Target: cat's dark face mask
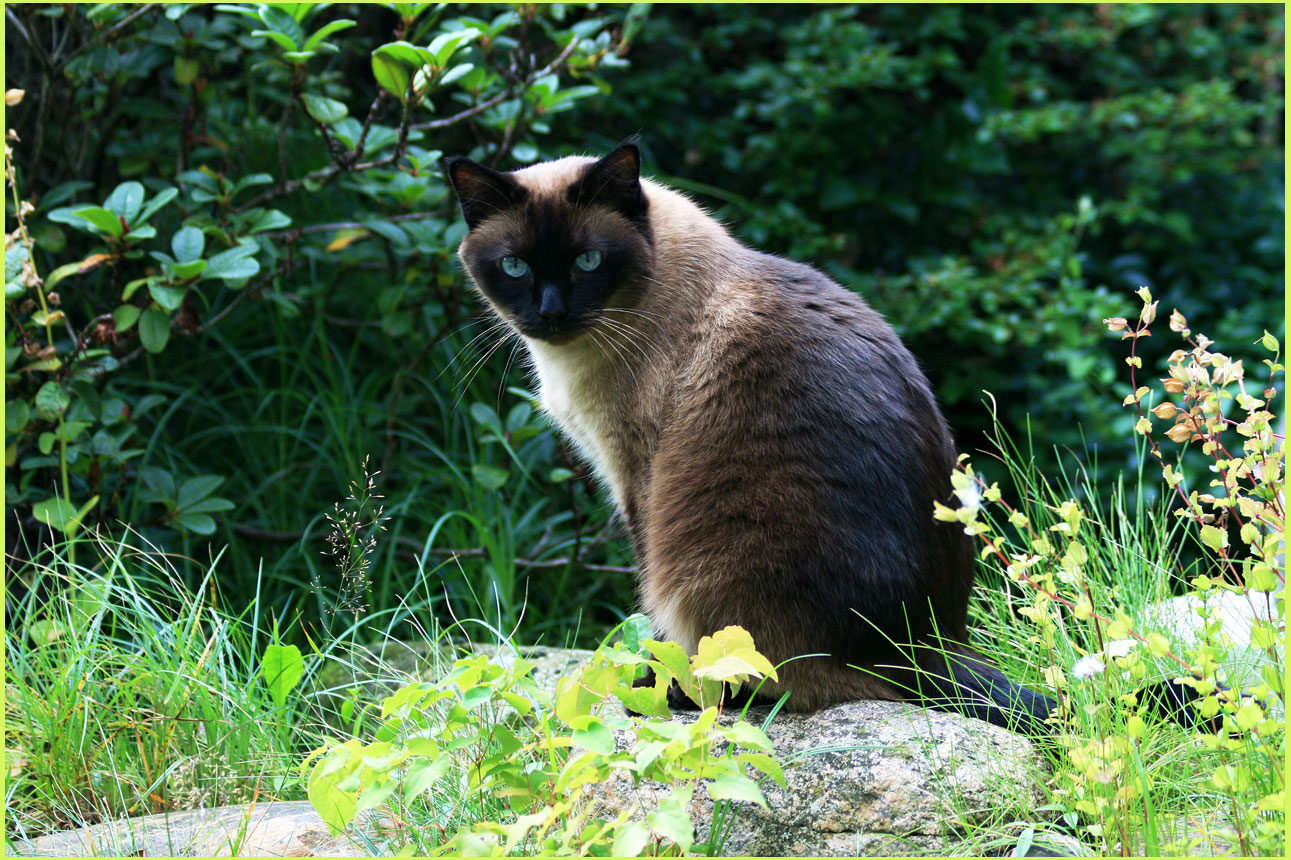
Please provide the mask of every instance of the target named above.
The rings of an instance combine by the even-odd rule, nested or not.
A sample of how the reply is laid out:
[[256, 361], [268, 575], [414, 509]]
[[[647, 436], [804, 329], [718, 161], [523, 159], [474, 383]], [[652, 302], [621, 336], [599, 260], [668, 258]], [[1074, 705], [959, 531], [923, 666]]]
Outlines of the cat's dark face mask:
[[447, 159], [443, 167], [457, 194], [470, 231], [459, 253], [476, 284], [503, 319], [524, 336], [552, 343], [566, 343], [592, 327], [607, 310], [632, 306], [648, 282], [653, 260], [646, 200], [639, 181], [639, 150], [630, 142], [572, 174], [560, 187], [530, 187], [522, 174], [500, 173], [463, 158]]

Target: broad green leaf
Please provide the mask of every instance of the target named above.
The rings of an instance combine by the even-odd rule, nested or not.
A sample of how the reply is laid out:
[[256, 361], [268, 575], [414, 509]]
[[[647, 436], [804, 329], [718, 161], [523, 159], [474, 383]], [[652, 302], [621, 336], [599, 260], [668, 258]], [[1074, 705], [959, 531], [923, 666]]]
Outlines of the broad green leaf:
[[210, 496], [191, 504], [183, 508], [184, 512], [189, 514], [220, 512], [233, 509], [235, 506], [233, 502], [224, 498]]
[[610, 856], [619, 857], [637, 857], [641, 855], [649, 840], [650, 832], [645, 823], [641, 821], [628, 821], [616, 828]]
[[176, 82], [183, 86], [188, 86], [198, 77], [201, 68], [200, 64], [196, 59], [177, 55], [174, 59], [173, 68]]
[[357, 22], [347, 19], [338, 19], [328, 23], [311, 35], [307, 40], [303, 46], [303, 50], [313, 50], [325, 39], [330, 35], [336, 32], [355, 26]]
[[292, 15], [278, 8], [264, 4], [259, 6], [261, 20], [272, 30], [287, 36], [291, 41], [293, 50], [298, 48], [304, 41], [304, 34], [300, 25]]
[[117, 307], [113, 312], [114, 323], [116, 332], [122, 332], [126, 331], [133, 326], [140, 316], [141, 309], [133, 305], [124, 304]]
[[83, 518], [98, 502], [100, 497], [96, 495], [78, 510], [71, 503], [60, 497], [55, 496], [33, 505], [32, 512], [36, 519], [70, 536], [74, 534]]
[[117, 215], [106, 208], [90, 206], [78, 209], [71, 213], [90, 223], [101, 232], [114, 237], [123, 235], [124, 229]]
[[162, 311], [154, 308], [150, 308], [143, 311], [139, 319], [139, 330], [141, 343], [148, 352], [159, 353], [164, 349], [170, 337], [170, 317]]
[[71, 275], [78, 274], [84, 261], [77, 261], [65, 264], [55, 269], [44, 279], [46, 291], [51, 290], [64, 279]]
[[750, 778], [741, 773], [732, 772], [718, 775], [707, 786], [709, 795], [716, 800], [737, 800], [755, 803], [766, 809], [767, 805], [763, 793]]
[[204, 513], [185, 512], [174, 517], [174, 521], [181, 529], [203, 535], [209, 535], [214, 533], [216, 529], [216, 524], [213, 518]]
[[189, 511], [192, 505], [214, 493], [225, 480], [223, 476], [215, 475], [198, 475], [185, 480], [180, 484], [176, 499], [176, 507], [182, 511]]
[[175, 233], [171, 241], [171, 247], [177, 263], [184, 263], [194, 261], [201, 257], [205, 243], [205, 237], [201, 230], [191, 226], [185, 226]]
[[209, 259], [207, 269], [199, 276], [203, 280], [219, 278], [229, 280], [246, 278], [254, 275], [260, 271], [259, 263], [252, 257], [260, 248], [255, 242], [243, 245], [239, 245], [215, 255]]
[[252, 220], [246, 230], [247, 234], [253, 234], [269, 230], [278, 229], [289, 226], [292, 222], [291, 218], [279, 210], [272, 209], [264, 212]]
[[572, 736], [574, 743], [578, 746], [593, 752], [608, 756], [615, 751], [615, 742], [612, 732], [599, 719], [593, 718], [585, 727], [574, 731]]
[[444, 73], [440, 78], [438, 82], [439, 86], [445, 86], [459, 79], [469, 73], [475, 67], [470, 63], [464, 63], [456, 66]]
[[84, 379], [72, 379], [69, 384], [73, 390], [89, 411], [94, 420], [101, 420], [102, 414], [102, 401], [98, 392], [91, 381]]
[[325, 97], [308, 94], [302, 96], [307, 112], [317, 121], [324, 124], [333, 123], [343, 118], [349, 113], [345, 104], [339, 101]]
[[[147, 487], [163, 498], [173, 500], [176, 494], [175, 484], [173, 475], [169, 471], [156, 467], [149, 466], [140, 468], [139, 477]], [[135, 410], [138, 415], [139, 410]]]
[[252, 31], [251, 35], [258, 37], [266, 37], [273, 41], [286, 51], [292, 52], [298, 48], [296, 44], [288, 35], [271, 30], [257, 29]]
[[187, 289], [183, 287], [169, 287], [156, 284], [149, 284], [150, 295], [162, 309], [168, 313], [178, 310], [182, 303]]
[[689, 851], [693, 843], [694, 835], [694, 826], [688, 811], [688, 806], [693, 796], [693, 790], [689, 787], [674, 787], [668, 796], [659, 801], [656, 810], [647, 815], [646, 823], [652, 832], [673, 842], [680, 848], [683, 854]]
[[453, 753], [441, 753], [434, 758], [419, 758], [404, 768], [404, 803], [411, 801], [444, 777], [453, 763]]
[[[353, 819], [356, 813], [356, 796], [339, 788], [340, 782], [350, 775], [348, 770], [321, 771], [324, 765], [335, 763], [339, 758], [341, 767], [349, 767], [348, 759], [340, 758], [350, 751], [343, 749], [333, 752], [315, 767], [308, 781], [307, 795], [315, 811], [327, 825], [332, 835], [339, 834]], [[357, 741], [350, 742], [357, 746]]]
[[104, 207], [120, 217], [127, 224], [133, 224], [135, 218], [140, 212], [145, 195], [144, 187], [138, 181], [128, 181], [117, 186], [104, 203]]
[[436, 65], [443, 67], [456, 51], [480, 35], [481, 31], [475, 28], [469, 28], [464, 30], [453, 32], [442, 33], [433, 40], [428, 47], [429, 51], [434, 55]]
[[260, 672], [272, 696], [277, 707], [281, 708], [285, 705], [288, 694], [299, 682], [304, 675], [305, 665], [298, 646], [292, 645], [283, 645], [271, 642], [266, 648]]
[[362, 791], [356, 804], [356, 812], [375, 808], [381, 805], [399, 785], [400, 781], [391, 777], [382, 782], [369, 787]]
[[152, 199], [148, 201], [133, 223], [141, 225], [147, 222], [155, 213], [178, 195], [178, 190], [173, 187], [167, 187], [158, 192]]
[[387, 54], [374, 53], [372, 57], [372, 69], [376, 80], [381, 87], [401, 101], [405, 101], [409, 80], [409, 75], [402, 63]]
[[58, 382], [51, 380], [44, 383], [37, 392], [34, 403], [38, 417], [50, 421], [56, 420], [66, 409], [70, 402], [70, 396]]
[[1224, 530], [1212, 525], [1203, 525], [1201, 529], [1201, 539], [1206, 546], [1217, 552], [1228, 546], [1228, 535]]
[[26, 401], [22, 399], [16, 399], [5, 402], [5, 434], [17, 434], [25, 427], [29, 420], [30, 414], [30, 409]]
[[472, 475], [477, 484], [487, 490], [497, 490], [506, 484], [509, 474], [506, 469], [487, 464], [472, 464]]
[[121, 297], [122, 301], [129, 301], [138, 290], [139, 288], [157, 281], [157, 277], [146, 277], [127, 282], [122, 291]]
[[196, 277], [205, 271], [209, 265], [208, 261], [199, 259], [184, 263], [179, 263], [171, 265], [171, 272], [173, 276], [178, 279], [185, 280]]

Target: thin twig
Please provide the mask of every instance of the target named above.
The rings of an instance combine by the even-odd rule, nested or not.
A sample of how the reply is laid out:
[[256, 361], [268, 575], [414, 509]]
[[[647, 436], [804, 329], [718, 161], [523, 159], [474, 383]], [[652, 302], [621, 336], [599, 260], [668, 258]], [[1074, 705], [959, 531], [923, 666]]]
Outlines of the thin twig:
[[101, 42], [108, 40], [119, 31], [160, 4], [148, 3], [139, 8], [117, 24], [86, 42], [71, 53], [63, 62], [68, 63], [81, 52]]

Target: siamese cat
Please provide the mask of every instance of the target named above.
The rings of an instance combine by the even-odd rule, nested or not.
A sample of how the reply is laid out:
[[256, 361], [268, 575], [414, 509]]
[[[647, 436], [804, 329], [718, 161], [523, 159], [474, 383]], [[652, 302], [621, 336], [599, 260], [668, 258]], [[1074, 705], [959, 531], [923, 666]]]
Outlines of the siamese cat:
[[975, 548], [960, 526], [933, 519], [934, 501], [949, 502], [955, 455], [950, 432], [919, 365], [886, 321], [860, 298], [813, 268], [745, 247], [688, 197], [641, 176], [640, 148], [630, 139], [602, 158], [569, 157], [504, 174], [460, 157], [443, 162], [469, 228], [458, 255], [487, 304], [521, 337], [539, 383], [542, 406], [588, 461], [626, 520], [639, 568], [639, 597], [659, 639], [671, 639], [693, 653], [700, 638], [733, 623], [746, 629], [773, 664], [787, 661], [758, 695], [772, 701], [788, 690], [787, 709], [805, 711], [859, 698], [917, 701], [1032, 733], [1042, 732], [1055, 701], [1014, 685], [968, 644], [967, 611], [975, 573]]

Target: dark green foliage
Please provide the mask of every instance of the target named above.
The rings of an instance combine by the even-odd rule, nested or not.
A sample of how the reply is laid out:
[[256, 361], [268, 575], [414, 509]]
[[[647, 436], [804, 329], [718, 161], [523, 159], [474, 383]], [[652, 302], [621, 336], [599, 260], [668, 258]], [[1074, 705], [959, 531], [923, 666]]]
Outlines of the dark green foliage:
[[[596, 152], [640, 131], [654, 170], [715, 208], [750, 243], [814, 263], [862, 292], [897, 325], [927, 367], [965, 450], [990, 423], [979, 391], [993, 391], [1010, 430], [1032, 433], [1037, 451], [1096, 443], [1104, 473], [1133, 460], [1121, 360], [1100, 319], [1130, 314], [1129, 289], [1141, 284], [1241, 350], [1281, 326], [1283, 13], [1279, 6], [877, 6], [647, 7], [356, 5], [18, 5], [7, 11], [7, 86], [27, 93], [8, 115], [25, 235], [8, 196], [6, 275], [6, 507], [34, 553], [41, 528], [135, 530], [199, 562], [228, 543], [222, 573], [229, 596], [263, 576], [265, 601], [303, 614], [310, 632], [339, 608], [389, 609], [403, 600], [477, 621], [549, 644], [592, 639], [632, 608], [627, 551], [583, 468], [533, 410], [513, 345], [487, 329], [453, 254], [465, 228], [437, 169], [441, 154], [462, 154], [503, 169], [568, 152]], [[363, 474], [366, 457], [388, 519], [366, 561], [362, 596], [324, 552], [332, 507]], [[1162, 353], [1143, 343], [1145, 369], [1161, 366]]]
[[[32, 205], [9, 211], [15, 246], [6, 259], [7, 507], [13, 514], [10, 541], [27, 554], [38, 552], [43, 531], [134, 528], [149, 539], [198, 560], [228, 542], [226, 581], [250, 584], [263, 574], [268, 598], [331, 628], [333, 612], [452, 600], [457, 614], [510, 630], [525, 611], [528, 573], [541, 570], [544, 585], [528, 593], [530, 633], [563, 643], [578, 607], [613, 623], [629, 608], [628, 589], [605, 588], [600, 578], [628, 563], [622, 548], [608, 548], [607, 511], [522, 391], [506, 387], [524, 379], [495, 332], [486, 335], [453, 254], [464, 230], [437, 168], [443, 153], [462, 153], [505, 168], [544, 156], [552, 119], [603, 90], [623, 62], [616, 53], [623, 14], [574, 8], [434, 7], [430, 4], [334, 7], [283, 5], [32, 7], [10, 10], [8, 86], [27, 91], [10, 112], [17, 197]], [[343, 546], [324, 556], [333, 506], [367, 469], [378, 483], [364, 492], [384, 496], [386, 533], [368, 550], [373, 524], [341, 530]], [[589, 576], [582, 561], [611, 565]]]
[[977, 447], [991, 420], [981, 405], [983, 388], [995, 394], [1010, 429], [1024, 430], [1027, 414], [1037, 447], [1099, 445], [1108, 480], [1133, 457], [1129, 419], [1119, 414], [1121, 359], [1103, 336], [1102, 317], [1126, 315], [1130, 290], [1147, 284], [1161, 300], [1245, 346], [1282, 327], [1283, 9], [1275, 6], [774, 6], [739, 15], [724, 7], [657, 7], [612, 98], [585, 105], [588, 127], [642, 132], [661, 177], [693, 192], [752, 244], [816, 264], [863, 294], [894, 323], [926, 366], [964, 450]]

